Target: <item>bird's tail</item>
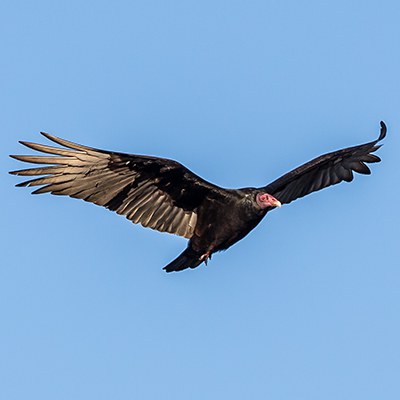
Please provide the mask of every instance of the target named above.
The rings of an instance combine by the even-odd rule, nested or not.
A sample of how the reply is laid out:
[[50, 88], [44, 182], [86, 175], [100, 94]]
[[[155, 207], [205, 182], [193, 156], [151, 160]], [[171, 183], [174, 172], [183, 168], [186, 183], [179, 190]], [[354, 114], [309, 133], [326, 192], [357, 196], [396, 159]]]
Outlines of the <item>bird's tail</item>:
[[192, 249], [188, 247], [173, 261], [163, 268], [166, 272], [181, 271], [188, 268], [195, 268], [200, 265], [203, 261], [201, 258], [200, 254], [197, 253]]

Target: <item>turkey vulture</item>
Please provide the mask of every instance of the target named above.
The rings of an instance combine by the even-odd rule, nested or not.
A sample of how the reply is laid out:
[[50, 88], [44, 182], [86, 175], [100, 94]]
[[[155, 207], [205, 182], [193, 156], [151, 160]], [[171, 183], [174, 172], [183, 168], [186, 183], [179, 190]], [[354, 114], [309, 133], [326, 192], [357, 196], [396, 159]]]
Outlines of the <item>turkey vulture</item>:
[[376, 140], [362, 145], [347, 148], [323, 155], [289, 172], [266, 186], [258, 188], [225, 189], [208, 182], [192, 172], [177, 161], [150, 156], [136, 155], [101, 150], [73, 143], [46, 133], [41, 134], [62, 147], [56, 147], [21, 141], [22, 145], [52, 156], [14, 155], [10, 156], [20, 161], [48, 165], [9, 172], [15, 175], [36, 177], [15, 186], [41, 186], [33, 194], [50, 192], [55, 195], [65, 195], [103, 206], [124, 216], [133, 222], [159, 231], [172, 233], [189, 239], [187, 248], [163, 269], [168, 272], [194, 268], [208, 261], [214, 253], [228, 248], [248, 234], [270, 210], [293, 201], [310, 193], [343, 181], [350, 182], [353, 178], [353, 173], [370, 174], [370, 170], [365, 163], [379, 162], [380, 158], [372, 153], [380, 147], [379, 143], [386, 135], [386, 125], [381, 121], [380, 137]]

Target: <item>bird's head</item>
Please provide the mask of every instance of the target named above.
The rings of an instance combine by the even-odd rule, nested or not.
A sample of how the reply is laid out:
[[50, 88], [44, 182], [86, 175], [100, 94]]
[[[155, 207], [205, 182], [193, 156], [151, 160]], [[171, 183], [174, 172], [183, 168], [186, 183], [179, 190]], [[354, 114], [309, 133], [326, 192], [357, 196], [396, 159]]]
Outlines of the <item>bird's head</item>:
[[280, 201], [276, 199], [276, 198], [269, 194], [264, 192], [263, 192], [256, 194], [256, 201], [259, 206], [263, 209], [269, 207], [280, 207], [281, 205]]

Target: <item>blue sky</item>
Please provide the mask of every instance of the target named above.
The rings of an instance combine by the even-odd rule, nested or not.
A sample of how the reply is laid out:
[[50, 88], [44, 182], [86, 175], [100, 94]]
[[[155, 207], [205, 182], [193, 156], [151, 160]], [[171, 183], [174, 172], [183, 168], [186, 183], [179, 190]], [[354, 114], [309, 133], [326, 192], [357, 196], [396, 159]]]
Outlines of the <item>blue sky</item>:
[[[400, 4], [395, 1], [113, 1], [2, 1], [0, 8], [1, 53], [0, 78], [2, 207], [0, 290], [0, 399], [37, 399], [277, 399], [281, 400], [398, 399], [400, 395], [400, 261], [399, 169], [400, 51]], [[208, 180], [226, 187], [261, 186], [306, 161], [325, 152], [373, 140], [378, 136], [380, 119], [388, 124], [388, 136], [379, 154], [384, 162], [372, 166], [373, 175], [324, 190], [272, 212], [251, 234], [228, 251], [214, 256], [208, 266], [178, 274], [165, 274], [161, 269], [187, 245], [184, 239], [147, 230], [101, 208], [80, 201], [47, 195], [30, 196], [29, 190], [13, 188], [19, 179], [5, 173], [22, 166], [6, 156], [25, 152], [16, 140], [42, 141], [38, 131], [46, 131], [74, 141], [100, 148], [175, 158]]]

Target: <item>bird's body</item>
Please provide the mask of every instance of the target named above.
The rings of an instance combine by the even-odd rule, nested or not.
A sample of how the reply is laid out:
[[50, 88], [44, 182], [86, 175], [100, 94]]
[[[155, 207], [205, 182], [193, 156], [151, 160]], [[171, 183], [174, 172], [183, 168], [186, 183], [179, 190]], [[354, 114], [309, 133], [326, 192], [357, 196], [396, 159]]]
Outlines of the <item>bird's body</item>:
[[[188, 250], [182, 254], [186, 257], [191, 254], [192, 262], [189, 266], [188, 259], [184, 259], [185, 263], [178, 267], [196, 267], [202, 262], [210, 258], [213, 253], [227, 249], [248, 234], [262, 219], [267, 211], [257, 208], [253, 199], [258, 189], [249, 189], [227, 190], [227, 195], [218, 200], [208, 199], [198, 208], [198, 222], [191, 238], [188, 244]], [[174, 261], [164, 268], [168, 271], [177, 270], [179, 263], [184, 260], [178, 258], [179, 262]]]
[[204, 180], [176, 161], [162, 158], [105, 151], [77, 144], [43, 133], [49, 139], [64, 147], [58, 148], [32, 143], [20, 142], [26, 146], [53, 156], [11, 156], [21, 161], [49, 165], [10, 172], [15, 175], [32, 176], [36, 177], [16, 186], [40, 186], [33, 194], [49, 192], [58, 195], [67, 195], [100, 205], [127, 217], [131, 221], [162, 232], [174, 233], [189, 239], [188, 245], [182, 254], [164, 268], [168, 272], [196, 267], [210, 258], [213, 253], [227, 249], [245, 236], [258, 225], [268, 211], [318, 190], [343, 181], [352, 181], [353, 171], [368, 175], [371, 170], [364, 164], [381, 161], [376, 155], [370, 154], [380, 148], [377, 143], [386, 136], [386, 127], [382, 121], [380, 137], [374, 141], [323, 155], [299, 167], [266, 186], [259, 188], [225, 189]]

